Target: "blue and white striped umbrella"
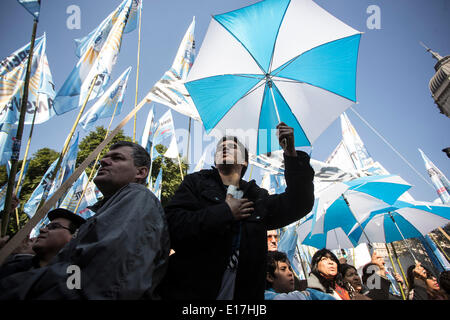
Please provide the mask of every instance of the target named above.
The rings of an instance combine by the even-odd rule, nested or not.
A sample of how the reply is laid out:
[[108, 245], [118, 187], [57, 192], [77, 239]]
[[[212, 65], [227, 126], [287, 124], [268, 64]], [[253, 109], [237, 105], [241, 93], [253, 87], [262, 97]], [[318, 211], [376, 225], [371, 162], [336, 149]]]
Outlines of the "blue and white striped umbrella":
[[360, 33], [325, 11], [311, 0], [265, 0], [230, 12], [213, 16], [196, 60], [189, 74], [185, 85], [197, 109], [208, 134], [214, 129], [223, 134], [233, 134], [246, 144], [250, 153], [260, 155], [280, 149], [275, 132], [276, 125], [281, 121], [294, 128], [296, 147], [310, 146], [319, 136], [339, 115], [356, 102], [356, 73]]
[[313, 220], [311, 234], [325, 233], [336, 228], [341, 228], [347, 235], [356, 223], [363, 221], [374, 211], [383, 209], [392, 206], [397, 199], [412, 186], [398, 175], [384, 175], [382, 176], [373, 176], [363, 177], [344, 182], [336, 183], [323, 190], [320, 195], [316, 195], [316, 200], [313, 209], [315, 216]]
[[298, 237], [298, 242], [302, 244], [314, 247], [319, 249], [326, 248], [331, 250], [338, 249], [343, 249], [356, 247], [357, 243], [348, 237], [347, 235], [341, 227], [334, 228], [323, 233], [319, 233], [312, 235], [311, 232], [313, 222], [314, 214], [310, 214], [304, 221], [299, 224], [296, 230]]
[[379, 210], [371, 212], [369, 217], [361, 222], [361, 226], [355, 225], [349, 233], [349, 238], [358, 243], [368, 242], [389, 243], [410, 238], [421, 237], [437, 228], [445, 225], [450, 222], [450, 206], [423, 202], [412, 202], [396, 201], [392, 206]]

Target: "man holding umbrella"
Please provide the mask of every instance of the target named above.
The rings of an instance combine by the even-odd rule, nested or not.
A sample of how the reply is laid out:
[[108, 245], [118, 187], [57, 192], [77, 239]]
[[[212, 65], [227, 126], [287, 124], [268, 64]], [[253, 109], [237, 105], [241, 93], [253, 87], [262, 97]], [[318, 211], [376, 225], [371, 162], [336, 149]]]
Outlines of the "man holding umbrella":
[[294, 129], [281, 122], [277, 125], [277, 133], [280, 144], [284, 150], [285, 177], [287, 185], [286, 192], [269, 196], [268, 191], [257, 186], [254, 180], [247, 182], [242, 179], [248, 166], [248, 151], [236, 137], [224, 136], [217, 145], [215, 156], [215, 168], [204, 170], [187, 175], [165, 210], [168, 221], [172, 247], [176, 253], [170, 256], [168, 271], [162, 285], [161, 292], [163, 299], [216, 299], [221, 300], [264, 299], [265, 281], [265, 262], [267, 251], [267, 230], [277, 229], [296, 221], [311, 211], [314, 201], [314, 188], [313, 184], [314, 172], [309, 163], [310, 158], [305, 152], [295, 150]]

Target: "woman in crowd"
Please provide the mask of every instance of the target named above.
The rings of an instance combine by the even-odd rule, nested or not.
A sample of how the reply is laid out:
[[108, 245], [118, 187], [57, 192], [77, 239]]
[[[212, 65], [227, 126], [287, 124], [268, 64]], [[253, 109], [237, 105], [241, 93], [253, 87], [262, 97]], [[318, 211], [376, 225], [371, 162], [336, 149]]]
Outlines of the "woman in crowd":
[[309, 290], [317, 290], [330, 295], [339, 300], [351, 300], [348, 292], [344, 287], [344, 283], [342, 279], [342, 275], [338, 272], [339, 260], [330, 250], [324, 248], [316, 252], [312, 258], [311, 265], [311, 272], [307, 280]]
[[339, 271], [343, 278], [344, 286], [348, 292], [351, 299], [354, 300], [373, 300], [366, 295], [370, 292], [362, 283], [360, 276], [358, 274], [357, 269], [353, 266], [345, 263], [339, 265]]
[[436, 278], [427, 268], [423, 266], [419, 263], [414, 264], [416, 265], [412, 265], [407, 269], [408, 287], [408, 300], [448, 300], [448, 298], [444, 291], [440, 288], [439, 284]]

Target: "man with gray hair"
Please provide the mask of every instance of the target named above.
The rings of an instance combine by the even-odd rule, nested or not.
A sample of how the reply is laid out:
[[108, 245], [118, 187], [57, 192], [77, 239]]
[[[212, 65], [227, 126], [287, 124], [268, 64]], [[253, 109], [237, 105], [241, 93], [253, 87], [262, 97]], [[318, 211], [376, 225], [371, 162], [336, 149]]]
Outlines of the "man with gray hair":
[[153, 299], [158, 298], [154, 291], [165, 273], [170, 247], [168, 230], [162, 207], [158, 199], [143, 185], [149, 173], [150, 158], [146, 150], [139, 145], [131, 142], [122, 141], [111, 146], [109, 151], [100, 161], [100, 168], [94, 182], [105, 197], [91, 207], [95, 214], [84, 223], [73, 238], [47, 266], [33, 271], [22, 273], [20, 277], [1, 279], [0, 284], [0, 299]]

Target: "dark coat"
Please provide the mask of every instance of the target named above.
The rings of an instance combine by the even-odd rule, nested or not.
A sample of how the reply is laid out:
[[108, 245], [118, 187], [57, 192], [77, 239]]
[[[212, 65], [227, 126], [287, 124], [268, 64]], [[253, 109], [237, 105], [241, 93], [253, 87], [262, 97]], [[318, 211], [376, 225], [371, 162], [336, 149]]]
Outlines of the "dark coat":
[[37, 256], [29, 254], [17, 254], [6, 260], [2, 266], [1, 264], [0, 271], [0, 279], [16, 273], [31, 270], [35, 268], [39, 268], [39, 260]]
[[[16, 273], [0, 280], [0, 299], [132, 299], [155, 298], [154, 292], [163, 277], [166, 269], [170, 245], [167, 225], [162, 207], [157, 198], [143, 185], [131, 183], [118, 190], [113, 196], [94, 205], [93, 210], [97, 213], [83, 224], [71, 240], [47, 266], [30, 271]], [[72, 289], [67, 286], [70, 274], [67, 268], [73, 264], [80, 268], [81, 289]]]
[[[222, 277], [232, 252], [233, 229], [240, 223], [234, 221], [230, 208], [225, 201], [226, 190], [216, 168], [187, 175], [172, 199], [165, 209], [166, 216], [168, 221], [172, 247], [176, 251], [169, 259], [169, 266], [162, 288], [162, 299], [216, 299], [221, 285]], [[301, 218], [311, 211], [314, 201], [313, 170], [309, 164], [309, 157], [306, 153], [298, 151], [296, 157], [285, 156], [285, 175], [287, 187], [284, 193], [277, 195], [269, 195], [267, 190], [258, 187], [254, 180], [247, 182], [241, 179], [239, 188], [244, 192], [244, 197], [254, 202], [254, 212], [250, 217], [241, 221], [239, 259], [235, 287], [235, 299], [264, 299], [265, 281], [265, 270], [267, 247], [267, 231], [285, 226]]]

